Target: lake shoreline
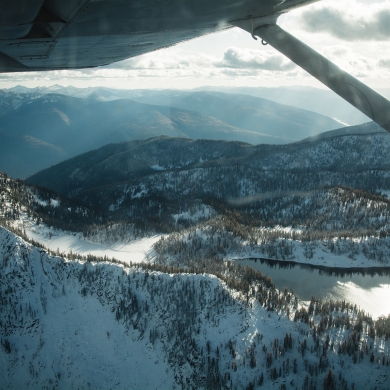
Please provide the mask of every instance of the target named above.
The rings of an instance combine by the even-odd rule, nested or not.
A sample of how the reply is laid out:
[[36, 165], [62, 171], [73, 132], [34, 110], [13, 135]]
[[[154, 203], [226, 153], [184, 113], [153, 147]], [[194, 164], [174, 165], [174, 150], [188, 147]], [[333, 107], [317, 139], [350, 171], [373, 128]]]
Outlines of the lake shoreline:
[[378, 273], [387, 273], [390, 277], [390, 266], [379, 266], [375, 265], [371, 266], [351, 267], [347, 267], [322, 265], [315, 263], [292, 261], [294, 260], [286, 260], [274, 259], [262, 257], [242, 257], [238, 258], [227, 259], [233, 261], [242, 261], [246, 260], [255, 261], [267, 262], [271, 264], [273, 263], [287, 266], [289, 265], [294, 266], [308, 266], [312, 268], [332, 273], [336, 272], [343, 273], [369, 273], [373, 272]]

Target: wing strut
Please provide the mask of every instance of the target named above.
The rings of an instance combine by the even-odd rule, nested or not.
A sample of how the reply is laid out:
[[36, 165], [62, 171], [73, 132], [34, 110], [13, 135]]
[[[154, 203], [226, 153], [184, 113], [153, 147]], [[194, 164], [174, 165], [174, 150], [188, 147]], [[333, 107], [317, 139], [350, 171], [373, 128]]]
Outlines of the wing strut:
[[359, 110], [390, 132], [390, 101], [337, 66], [329, 60], [275, 24], [266, 24], [254, 29], [253, 33], [268, 43], [332, 90]]

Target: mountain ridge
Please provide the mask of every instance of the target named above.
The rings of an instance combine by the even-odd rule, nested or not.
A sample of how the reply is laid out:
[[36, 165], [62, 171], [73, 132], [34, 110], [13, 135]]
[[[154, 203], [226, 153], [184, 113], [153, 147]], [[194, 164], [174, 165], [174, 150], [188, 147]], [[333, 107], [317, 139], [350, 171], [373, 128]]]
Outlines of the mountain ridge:
[[[59, 192], [64, 188], [75, 188], [80, 184], [84, 189], [97, 177], [101, 178], [97, 181], [106, 186], [109, 182], [114, 186], [116, 181], [123, 182], [163, 171], [228, 166], [238, 164], [261, 170], [308, 171], [334, 170], [342, 172], [370, 169], [390, 169], [390, 163], [387, 157], [390, 152], [390, 134], [378, 130], [378, 125], [371, 123], [357, 128], [361, 134], [349, 134], [348, 130], [332, 132], [318, 139], [285, 145], [253, 145], [237, 142], [183, 139], [179, 138], [157, 137], [142, 141], [112, 144], [56, 165], [28, 178], [27, 182], [52, 188], [56, 185]], [[42, 182], [45, 175], [50, 175]], [[76, 183], [72, 185], [69, 181]]]
[[389, 133], [380, 126], [374, 122], [368, 122], [360, 125], [351, 126], [342, 128], [321, 133], [315, 136], [309, 137], [296, 142], [301, 143], [313, 142], [324, 139], [337, 137], [341, 137], [349, 135], [363, 135], [372, 134], [384, 134]]

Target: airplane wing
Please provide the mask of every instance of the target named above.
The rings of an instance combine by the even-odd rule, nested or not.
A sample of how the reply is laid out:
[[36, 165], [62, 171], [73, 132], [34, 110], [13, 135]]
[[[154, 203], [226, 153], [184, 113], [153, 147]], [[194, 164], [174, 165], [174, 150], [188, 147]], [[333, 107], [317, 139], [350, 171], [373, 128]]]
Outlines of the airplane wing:
[[287, 11], [292, 8], [319, 0], [157, 0], [2, 0], [0, 7], [0, 72], [7, 72], [83, 68], [104, 65], [173, 45], [186, 40], [232, 27], [231, 21], [269, 15], [276, 15]]
[[86, 68], [105, 65], [173, 45], [186, 40], [232, 27], [237, 26], [249, 32], [255, 39], [257, 35], [311, 74], [376, 122], [390, 132], [390, 102], [382, 96], [368, 87], [292, 36], [276, 25], [277, 17], [290, 10], [320, 0], [116, 0], [2, 0], [0, 7], [0, 72], [20, 72], [44, 70]]

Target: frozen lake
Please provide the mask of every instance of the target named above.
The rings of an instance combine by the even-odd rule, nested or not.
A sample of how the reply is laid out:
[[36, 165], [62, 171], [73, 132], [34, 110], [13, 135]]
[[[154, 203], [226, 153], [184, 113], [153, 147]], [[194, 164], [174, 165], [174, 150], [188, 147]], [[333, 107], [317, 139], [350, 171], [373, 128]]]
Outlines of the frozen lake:
[[289, 262], [261, 259], [243, 259], [235, 262], [244, 266], [249, 266], [270, 276], [278, 289], [288, 288], [292, 288], [297, 296], [304, 301], [309, 301], [312, 296], [324, 299], [336, 299], [345, 300], [358, 305], [362, 309], [376, 318], [382, 315], [386, 316], [390, 314], [390, 269], [332, 269], [321, 268], [314, 266]]

